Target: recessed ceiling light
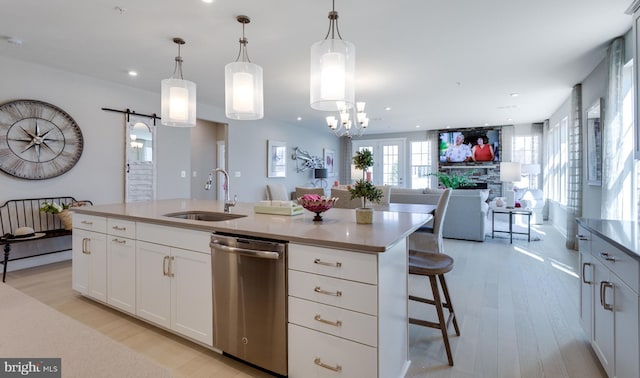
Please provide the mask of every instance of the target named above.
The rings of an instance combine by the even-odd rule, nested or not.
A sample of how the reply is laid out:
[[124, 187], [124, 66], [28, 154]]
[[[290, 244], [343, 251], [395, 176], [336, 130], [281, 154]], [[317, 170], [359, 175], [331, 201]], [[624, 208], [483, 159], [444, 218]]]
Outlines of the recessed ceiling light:
[[507, 121], [513, 121], [513, 119], [512, 118], [508, 118]]
[[513, 97], [517, 97], [521, 94], [520, 93], [514, 92], [515, 93], [510, 93], [510, 96]]
[[489, 124], [488, 123], [484, 123], [484, 126], [489, 126]]
[[139, 74], [135, 71], [131, 70], [129, 72], [128, 70], [128, 75], [134, 77], [138, 75]]
[[421, 125], [417, 125], [414, 127], [419, 128], [421, 127]]
[[384, 110], [389, 111], [393, 108], [390, 107], [385, 107]]
[[297, 121], [301, 121], [302, 119], [302, 117], [298, 116], [297, 119]]
[[202, 2], [207, 3], [212, 3], [215, 1], [213, 0], [202, 0]]

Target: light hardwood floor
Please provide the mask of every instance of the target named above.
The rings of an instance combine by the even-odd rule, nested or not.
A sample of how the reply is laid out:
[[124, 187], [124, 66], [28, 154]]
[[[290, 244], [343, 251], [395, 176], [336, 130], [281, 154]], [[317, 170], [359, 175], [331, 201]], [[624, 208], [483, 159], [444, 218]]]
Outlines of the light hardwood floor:
[[[456, 366], [449, 368], [439, 330], [410, 325], [410, 349], [412, 365], [406, 377], [506, 377], [569, 377], [584, 378], [605, 376], [579, 325], [578, 314], [579, 294], [577, 251], [566, 250], [562, 236], [550, 226], [536, 226], [543, 234], [543, 240], [529, 243], [519, 240], [510, 245], [508, 240], [488, 238], [485, 243], [450, 240], [445, 239], [445, 252], [455, 258], [455, 269], [446, 275], [462, 334], [457, 338], [451, 327], [449, 333]], [[188, 341], [80, 296], [71, 290], [71, 265], [69, 261], [8, 273], [7, 283], [48, 305], [147, 356], [158, 363], [172, 369], [175, 377], [269, 377], [266, 373], [215, 353]], [[418, 304], [410, 304], [411, 315], [437, 319], [431, 309]], [[410, 291], [429, 296], [426, 282], [411, 277]]]

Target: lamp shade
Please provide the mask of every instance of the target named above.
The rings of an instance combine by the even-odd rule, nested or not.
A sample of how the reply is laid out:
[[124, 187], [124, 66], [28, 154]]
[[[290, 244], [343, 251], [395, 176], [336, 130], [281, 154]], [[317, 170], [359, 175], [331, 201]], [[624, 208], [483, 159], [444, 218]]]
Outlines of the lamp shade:
[[355, 105], [355, 91], [354, 87], [355, 65], [355, 46], [347, 41], [331, 38], [314, 43], [311, 47], [310, 70], [310, 106], [314, 109], [324, 111], [339, 111], [343, 108], [352, 109]]
[[500, 181], [505, 182], [516, 182], [521, 180], [521, 164], [513, 162], [500, 162]]
[[196, 127], [196, 84], [187, 80], [173, 78], [161, 80], [161, 123], [166, 126], [181, 127]]
[[253, 120], [262, 119], [264, 115], [263, 94], [263, 71], [261, 66], [248, 62], [239, 61], [230, 63], [225, 66], [225, 113], [227, 118], [239, 120]]
[[328, 177], [328, 169], [326, 168], [316, 168], [314, 171], [314, 177], [318, 179], [323, 179]]

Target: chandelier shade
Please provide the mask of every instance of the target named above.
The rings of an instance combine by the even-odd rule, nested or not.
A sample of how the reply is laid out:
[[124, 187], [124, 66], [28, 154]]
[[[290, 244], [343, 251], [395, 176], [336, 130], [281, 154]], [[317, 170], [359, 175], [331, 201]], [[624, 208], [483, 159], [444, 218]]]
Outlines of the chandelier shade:
[[244, 26], [251, 21], [248, 16], [241, 15], [236, 18], [243, 26], [243, 35], [240, 41], [240, 50], [235, 62], [230, 63], [225, 66], [225, 114], [227, 118], [238, 120], [253, 120], [262, 119], [264, 115], [263, 84], [263, 70], [261, 66], [250, 62], [247, 51], [247, 45], [248, 41], [244, 35]]
[[196, 87], [195, 83], [183, 79], [182, 68], [182, 59], [180, 55], [180, 46], [186, 42], [180, 38], [173, 38], [174, 43], [178, 44], [178, 55], [175, 59], [174, 73], [172, 77], [161, 81], [161, 123], [166, 126], [177, 127], [196, 127]]

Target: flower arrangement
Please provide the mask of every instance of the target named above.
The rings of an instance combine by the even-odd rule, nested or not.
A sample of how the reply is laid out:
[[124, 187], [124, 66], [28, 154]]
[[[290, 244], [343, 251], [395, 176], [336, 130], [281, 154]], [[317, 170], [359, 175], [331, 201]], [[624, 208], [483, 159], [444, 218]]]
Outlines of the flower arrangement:
[[69, 205], [65, 204], [60, 205], [60, 204], [55, 203], [51, 202], [43, 202], [40, 206], [39, 210], [46, 213], [55, 214], [59, 213], [69, 208]]
[[321, 213], [326, 211], [332, 208], [338, 198], [332, 198], [321, 196], [317, 194], [306, 194], [298, 198], [298, 202], [301, 206], [310, 211], [316, 213], [316, 215], [313, 220], [316, 221], [322, 221]]

